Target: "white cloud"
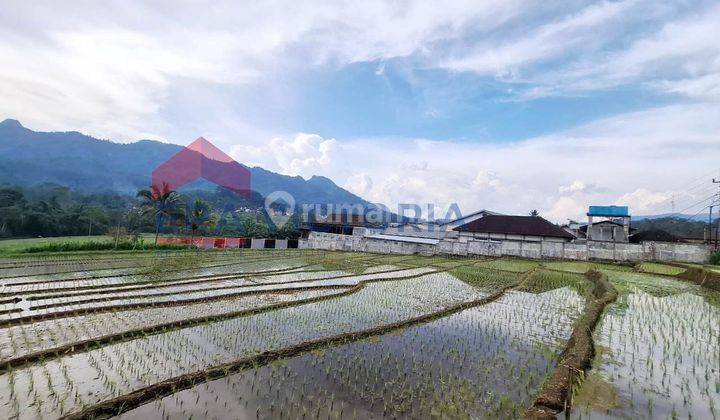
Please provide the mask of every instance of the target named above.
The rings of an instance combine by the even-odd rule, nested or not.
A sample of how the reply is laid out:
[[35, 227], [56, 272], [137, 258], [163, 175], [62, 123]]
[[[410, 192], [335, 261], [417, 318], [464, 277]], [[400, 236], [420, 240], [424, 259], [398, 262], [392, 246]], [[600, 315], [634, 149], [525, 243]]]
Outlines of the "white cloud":
[[522, 31], [522, 37], [509, 42], [501, 42], [499, 46], [494, 42], [482, 43], [475, 48], [476, 52], [470, 52], [458, 58], [441, 61], [440, 66], [453, 70], [495, 74], [502, 77], [516, 73], [516, 69], [532, 63], [549, 60], [568, 53], [569, 49], [584, 48], [612, 39], [612, 37], [598, 36], [600, 32], [607, 32], [607, 26], [626, 14], [637, 1], [619, 1], [617, 2], [603, 2], [588, 7], [576, 14], [543, 25], [529, 33]]
[[[698, 6], [690, 13], [666, 16], [656, 31], [644, 31], [641, 36], [632, 38], [624, 43], [627, 47], [616, 49], [591, 51], [568, 63], [562, 63], [552, 70], [544, 69], [529, 76], [525, 81], [531, 83], [533, 94], [525, 93], [528, 99], [546, 96], [611, 88], [632, 83], [640, 83], [663, 92], [672, 92], [699, 99], [720, 100], [720, 95], [717, 88], [720, 71], [720, 44], [716, 41], [720, 36], [720, 6], [716, 5], [708, 7]], [[595, 36], [589, 33], [588, 37]]]
[[473, 182], [474, 186], [481, 188], [492, 188], [497, 189], [501, 188], [502, 184], [500, 180], [495, 173], [482, 170], [479, 170]]
[[384, 75], [385, 71], [385, 63], [381, 63], [376, 69], [375, 71], [375, 75], [380, 76]]
[[[272, 136], [285, 131], [275, 127], [276, 121], [257, 121], [236, 108], [251, 108], [260, 94], [267, 102], [279, 91], [276, 107], [282, 108], [295, 94], [292, 86], [283, 91], [283, 83], [307, 69], [334, 68], [357, 62], [377, 62], [376, 73], [384, 76], [386, 61], [404, 59], [407, 81], [412, 84], [412, 69], [438, 67], [455, 71], [470, 71], [491, 76], [513, 87], [514, 98], [526, 100], [606, 88], [634, 82], [657, 90], [703, 100], [719, 100], [718, 79], [720, 72], [720, 6], [700, 1], [659, 3], [648, 0], [585, 2], [535, 2], [516, 0], [502, 2], [454, 1], [439, 9], [434, 2], [416, 1], [398, 3], [372, 0], [362, 3], [346, 1], [318, 4], [312, 1], [285, 2], [214, 2], [212, 9], [200, 4], [184, 3], [171, 8], [124, 2], [112, 4], [67, 4], [59, 10], [53, 2], [34, 2], [32, 8], [20, 2], [5, 5], [0, 21], [0, 96], [13, 99], [0, 102], [0, 117], [16, 117], [28, 125], [41, 130], [75, 129], [97, 136], [125, 140], [141, 138], [177, 138], [189, 130], [205, 133], [229, 120], [259, 132], [257, 125], [271, 126]], [[262, 90], [223, 97], [212, 89], [223, 91], [250, 85]], [[424, 116], [435, 119], [445, 113], [430, 106]], [[219, 135], [229, 140], [234, 132], [227, 129]], [[193, 123], [181, 121], [191, 115]], [[290, 132], [304, 130], [295, 126]]]
[[584, 182], [578, 180], [574, 180], [571, 184], [567, 186], [563, 186], [559, 187], [559, 192], [562, 194], [566, 194], [570, 193], [581, 192], [585, 190], [587, 186]]
[[5, 58], [0, 69], [0, 95], [14, 100], [0, 102], [0, 115], [12, 115], [39, 129], [62, 129], [68, 127], [99, 136], [121, 139], [158, 138], [147, 118], [157, 113], [164, 103], [166, 91], [176, 77], [189, 78], [202, 82], [224, 83], [237, 82], [243, 77], [240, 72], [229, 70], [228, 58], [233, 52], [226, 37], [216, 34], [209, 36], [208, 45], [197, 44], [194, 38], [161, 39], [139, 32], [120, 29], [49, 32], [42, 46], [33, 40], [21, 40], [16, 43], [0, 43], [0, 54]]
[[626, 0], [593, 3], [578, 11], [559, 18], [542, 21], [537, 25], [529, 24], [521, 30], [501, 34], [498, 38], [492, 34], [448, 57], [436, 57], [436, 66], [453, 71], [461, 71], [494, 76], [496, 80], [516, 85], [510, 98], [516, 100], [532, 100], [544, 97], [574, 95], [635, 83], [660, 92], [669, 92], [703, 100], [720, 100], [718, 81], [720, 71], [720, 29], [720, 6], [712, 2], [668, 2], [660, 3], [647, 0]]
[[671, 198], [671, 194], [666, 192], [656, 192], [650, 191], [644, 188], [639, 188], [632, 192], [624, 194], [617, 200], [615, 204], [620, 205], [628, 205], [635, 214], [647, 214], [655, 210], [655, 206], [658, 204], [667, 202]]
[[374, 184], [371, 176], [366, 173], [356, 173], [349, 177], [344, 185], [344, 188], [362, 197], [366, 197], [372, 190]]
[[325, 139], [315, 134], [299, 133], [293, 136], [273, 138], [263, 144], [254, 145], [242, 144], [234, 146], [231, 150], [230, 155], [237, 160], [251, 166], [260, 166], [288, 175], [295, 176], [299, 175], [308, 178], [313, 175], [318, 175], [323, 173], [326, 167], [332, 163], [333, 156], [336, 152], [338, 142], [334, 139]]
[[657, 87], [670, 93], [677, 93], [689, 97], [703, 100], [720, 101], [720, 69], [718, 72], [695, 78], [689, 78], [671, 81], [663, 81], [656, 83]]
[[[9, 3], [0, 18], [0, 118], [15, 117], [36, 130], [74, 129], [101, 137], [126, 140], [163, 137], [189, 142], [202, 133], [221, 146], [235, 145], [230, 154], [239, 160], [289, 175], [327, 175], [371, 200], [394, 206], [397, 202], [433, 202], [441, 207], [457, 201], [466, 212], [483, 207], [522, 215], [534, 208], [560, 221], [590, 204], [628, 203], [635, 212], [669, 212], [669, 203], [660, 200], [682, 180], [718, 166], [720, 129], [720, 7], [716, 2], [628, 0], [615, 2], [454, 1], [439, 8], [435, 2], [391, 2], [373, 0], [362, 2], [261, 2], [214, 2], [213, 7], [185, 2], [170, 8], [129, 2], [66, 4], [60, 9], [54, 2]], [[557, 95], [574, 95], [631, 84], [664, 94], [681, 95], [696, 102], [613, 116], [557, 133], [516, 142], [498, 143], [460, 142], [402, 138], [332, 139], [336, 134], [291, 134], [312, 129], [288, 109], [302, 104], [305, 71], [330, 71], [359, 62], [369, 63], [382, 78], [401, 77], [414, 89], [414, 71], [463, 71], [500, 85], [516, 99], [528, 100]], [[412, 92], [427, 120], [444, 120], [454, 110], [435, 106], [422, 90]], [[682, 208], [686, 197], [679, 194], [677, 207]]]
[[[4, 57], [0, 71], [0, 96], [13, 99], [0, 102], [0, 116], [17, 118], [40, 130], [62, 130], [70, 127], [97, 136], [125, 140], [162, 137], [173, 131], [177, 121], [162, 115], [162, 110], [176, 105], [170, 101], [176, 91], [185, 91], [197, 85], [234, 87], [265, 80], [273, 82], [295, 71], [306, 71], [309, 67], [342, 65], [423, 54], [435, 43], [459, 38], [469, 29], [490, 29], [531, 8], [515, 0], [496, 4], [483, 2], [459, 1], [452, 6], [439, 8], [432, 2], [389, 3], [381, 0], [360, 2], [344, 1], [319, 4], [313, 1], [241, 2], [214, 2], [211, 8], [199, 3], [186, 3], [162, 6], [142, 5], [133, 2], [65, 4], [60, 10], [54, 2], [34, 2], [31, 8], [22, 3], [6, 4], [0, 17], [0, 56]], [[246, 118], [236, 112], [232, 118]]]
[[242, 163], [247, 166], [253, 167], [257, 166], [264, 167], [270, 167], [269, 165], [275, 163], [268, 161], [270, 157], [265, 147], [245, 144], [234, 145], [230, 150], [229, 155], [235, 160]]
[[[587, 2], [535, 2], [516, 0], [502, 2], [454, 1], [439, 9], [434, 2], [416, 1], [398, 3], [372, 0], [363, 2], [346, 1], [318, 4], [312, 1], [284, 2], [214, 2], [212, 9], [200, 4], [184, 3], [171, 8], [124, 2], [113, 4], [67, 4], [59, 10], [53, 2], [33, 2], [32, 8], [20, 2], [5, 5], [0, 22], [0, 95], [7, 100], [0, 102], [0, 115], [17, 118], [38, 129], [58, 130], [69, 127], [102, 137], [129, 140], [144, 137], [159, 138], [173, 132], [176, 121], [161, 112], [174, 105], [175, 92], [188, 90], [190, 85], [237, 86], [284, 79], [286, 75], [320, 66], [339, 66], [360, 62], [379, 62], [375, 72], [385, 74], [385, 61], [406, 58], [409, 67], [434, 67], [492, 75], [502, 82], [523, 84], [514, 91], [518, 98], [527, 99], [607, 88], [634, 81], [655, 89], [702, 99], [719, 100], [718, 79], [720, 72], [720, 5], [700, 1], [659, 3], [646, 0]], [[235, 112], [234, 119], [250, 118]], [[439, 112], [430, 108], [429, 117]], [[253, 102], [253, 94], [243, 100]]]
[[585, 215], [587, 211], [587, 204], [579, 202], [573, 198], [569, 197], [560, 197], [547, 212], [541, 212], [541, 216], [557, 222], [563, 222], [569, 219], [577, 221], [583, 220], [583, 215]]
[[356, 173], [358, 164], [373, 179], [372, 186], [363, 197], [397, 208], [397, 203], [433, 203], [441, 207], [456, 201], [464, 212], [485, 208], [509, 213], [524, 214], [535, 207], [544, 215], [557, 222], [582, 216], [590, 205], [620, 204], [629, 205], [634, 214], [665, 213], [671, 211], [670, 193], [676, 192], [676, 209], [693, 204], [698, 198], [681, 193], [685, 182], [718, 167], [720, 156], [720, 104], [713, 105], [703, 104], [664, 107], [602, 119], [564, 132], [513, 143], [495, 144], [464, 142], [437, 142], [425, 140], [381, 139], [343, 140], [325, 174], [335, 179], [346, 179]]

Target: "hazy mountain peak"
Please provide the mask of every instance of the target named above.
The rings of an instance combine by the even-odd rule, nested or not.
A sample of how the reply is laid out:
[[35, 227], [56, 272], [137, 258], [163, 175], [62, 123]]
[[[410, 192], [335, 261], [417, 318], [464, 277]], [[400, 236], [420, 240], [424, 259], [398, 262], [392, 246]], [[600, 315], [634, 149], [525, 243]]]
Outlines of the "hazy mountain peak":
[[313, 183], [320, 185], [325, 184], [329, 184], [335, 186], [336, 184], [330, 179], [326, 177], [318, 175], [314, 175], [307, 181]]
[[[49, 182], [82, 191], [111, 191], [134, 195], [137, 190], [149, 186], [152, 171], [184, 148], [180, 145], [150, 141], [122, 144], [96, 138], [75, 132], [38, 132], [25, 128], [16, 120], [9, 119], [0, 123], [0, 184], [24, 186]], [[274, 191], [288, 191], [298, 203], [341, 204], [367, 203], [361, 198], [338, 186], [326, 177], [316, 176], [307, 181], [300, 177], [285, 176], [260, 168], [251, 168], [251, 189], [265, 196]], [[198, 138], [190, 148], [216, 160], [231, 159], [204, 138]]]
[[24, 128], [22, 124], [17, 120], [8, 118], [0, 122], [0, 128]]

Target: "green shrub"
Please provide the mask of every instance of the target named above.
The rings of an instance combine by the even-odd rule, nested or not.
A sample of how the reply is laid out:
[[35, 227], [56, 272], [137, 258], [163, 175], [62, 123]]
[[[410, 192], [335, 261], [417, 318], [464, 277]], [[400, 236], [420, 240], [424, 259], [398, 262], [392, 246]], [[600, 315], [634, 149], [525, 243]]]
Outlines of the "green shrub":
[[148, 244], [142, 242], [128, 241], [121, 241], [117, 243], [110, 241], [100, 241], [72, 242], [67, 242], [46, 244], [27, 248], [22, 252], [31, 253], [56, 252], [91, 251], [114, 250], [176, 250], [187, 249], [188, 245], [174, 245], [164, 244], [162, 245]]
[[710, 258], [709, 263], [713, 265], [720, 265], [720, 252], [717, 252], [710, 256]]

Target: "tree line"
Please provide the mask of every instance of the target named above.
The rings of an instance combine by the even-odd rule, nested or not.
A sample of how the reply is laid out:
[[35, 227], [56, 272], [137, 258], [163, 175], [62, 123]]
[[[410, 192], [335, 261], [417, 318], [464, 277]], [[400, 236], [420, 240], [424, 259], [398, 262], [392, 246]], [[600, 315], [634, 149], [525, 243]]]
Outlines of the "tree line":
[[88, 235], [105, 235], [137, 237], [140, 233], [171, 234], [193, 236], [205, 235], [243, 237], [294, 238], [299, 236], [297, 220], [293, 219], [286, 225], [277, 230], [270, 222], [262, 207], [263, 198], [256, 194], [248, 200], [224, 190], [208, 191], [203, 190], [186, 192], [142, 190], [135, 196], [112, 193], [85, 193], [52, 184], [44, 184], [25, 188], [10, 186], [0, 187], [0, 237], [40, 237]]

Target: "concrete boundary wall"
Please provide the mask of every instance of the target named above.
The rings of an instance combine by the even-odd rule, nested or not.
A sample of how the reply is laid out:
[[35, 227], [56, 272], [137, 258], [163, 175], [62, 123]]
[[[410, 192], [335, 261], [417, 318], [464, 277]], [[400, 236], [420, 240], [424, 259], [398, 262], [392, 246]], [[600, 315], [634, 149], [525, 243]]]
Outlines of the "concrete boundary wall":
[[470, 240], [466, 242], [451, 240], [442, 240], [436, 245], [368, 238], [357, 235], [344, 235], [327, 233], [311, 232], [309, 237], [299, 241], [299, 248], [351, 251], [408, 255], [412, 254], [431, 255], [484, 256], [495, 257], [508, 256], [535, 259], [599, 260], [637, 262], [642, 261], [681, 262], [702, 263], [707, 261], [711, 253], [710, 247], [699, 244], [683, 244], [656, 242], [646, 242], [639, 244], [600, 242], [575, 243], [549, 242], [498, 241], [492, 240]]

